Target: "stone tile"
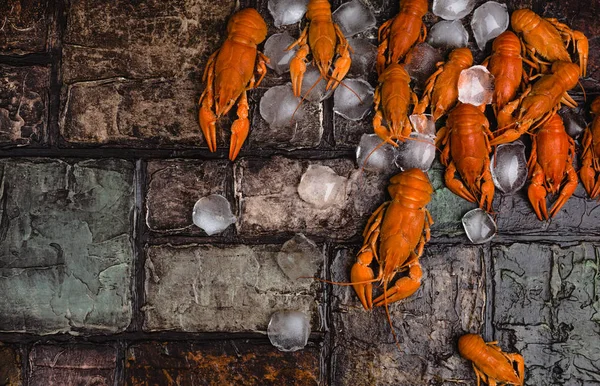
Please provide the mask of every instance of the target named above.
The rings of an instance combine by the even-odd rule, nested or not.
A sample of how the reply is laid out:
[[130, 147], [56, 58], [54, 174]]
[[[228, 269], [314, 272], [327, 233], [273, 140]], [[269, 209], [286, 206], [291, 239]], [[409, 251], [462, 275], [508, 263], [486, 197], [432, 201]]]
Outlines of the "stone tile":
[[21, 358], [20, 352], [13, 347], [4, 345], [0, 342], [0, 384], [5, 385], [18, 386], [22, 385]]
[[[485, 301], [485, 284], [483, 262], [483, 252], [480, 247], [468, 246], [430, 245], [425, 246], [425, 252], [421, 259], [423, 274], [421, 287], [413, 296], [388, 306], [401, 349], [396, 346], [383, 308], [365, 311], [352, 288], [347, 286], [332, 286], [333, 323], [335, 328], [333, 359], [333, 385], [394, 384], [427, 385], [470, 381], [473, 375], [471, 365], [459, 356], [456, 345], [458, 337], [467, 332], [480, 332], [483, 325], [483, 313]], [[352, 265], [355, 261], [356, 250], [344, 249], [339, 250], [331, 268], [332, 280], [347, 282]], [[381, 291], [377, 289], [374, 294], [379, 295]]]
[[131, 240], [134, 192], [132, 163], [120, 160], [92, 160], [68, 163], [60, 160], [38, 159], [3, 159], [0, 163], [1, 212], [0, 279], [0, 331], [45, 334], [86, 331], [105, 332], [123, 331], [128, 325], [131, 317], [131, 298], [130, 291], [133, 253]]
[[187, 385], [234, 385], [293, 385], [304, 386], [320, 384], [319, 361], [319, 349], [311, 344], [301, 351], [284, 353], [267, 344], [244, 341], [226, 341], [222, 340], [205, 343], [144, 343], [131, 346], [127, 349], [126, 371], [126, 384], [132, 386], [142, 386], [174, 384]]
[[496, 305], [494, 322], [502, 347], [519, 352], [524, 356], [526, 365], [526, 384], [589, 385], [598, 383], [598, 364], [600, 360], [600, 342], [597, 317], [600, 308], [597, 297], [598, 279], [598, 258], [600, 250], [597, 245], [583, 243], [569, 246], [549, 245], [539, 246], [516, 244], [501, 247], [494, 251], [495, 277], [495, 288], [494, 301]]
[[101, 345], [61, 346], [39, 345], [33, 348], [29, 355], [30, 372], [30, 385], [113, 385], [115, 381], [115, 371], [117, 359], [117, 351], [114, 347]]
[[[276, 257], [281, 245], [252, 245], [226, 246], [194, 245], [178, 246], [165, 245], [148, 247], [146, 259], [146, 304], [143, 309], [145, 314], [144, 331], [170, 330], [204, 332], [218, 331], [222, 332], [265, 331], [272, 313], [278, 310], [291, 309], [304, 312], [310, 317], [313, 330], [320, 330], [319, 305], [322, 301], [320, 283], [310, 279], [290, 280], [278, 265]], [[313, 276], [319, 276], [320, 272], [314, 272]]]
[[26, 67], [14, 67], [6, 65], [0, 65], [0, 147], [11, 146], [23, 146], [31, 144], [41, 144], [46, 141], [50, 74], [50, 68], [38, 66]]
[[192, 224], [192, 212], [194, 205], [198, 199], [213, 194], [227, 195], [227, 186], [226, 179], [230, 178], [231, 172], [228, 161], [159, 160], [149, 162], [147, 166], [148, 180], [146, 207], [147, 212], [146, 219], [149, 229], [159, 232], [178, 232], [202, 234], [201, 230]]
[[[335, 238], [348, 238], [361, 232], [371, 214], [385, 199], [385, 189], [389, 180], [384, 176], [362, 172], [356, 169], [352, 161], [345, 159], [314, 161], [289, 159], [281, 157], [274, 157], [268, 160], [260, 159], [244, 159], [234, 165], [235, 193], [241, 210], [236, 226], [239, 233], [244, 236], [255, 236], [288, 233], [300, 233]], [[297, 193], [297, 187], [303, 174], [310, 164], [329, 166], [339, 175], [349, 178], [346, 198], [344, 202], [325, 209], [318, 209], [303, 201]]]
[[334, 132], [334, 139], [337, 148], [356, 148], [358, 145], [363, 134], [374, 134], [372, 123], [374, 112], [370, 111], [361, 121], [352, 121], [344, 118], [337, 114], [334, 114], [333, 124]]
[[0, 15], [2, 15], [2, 25], [0, 37], [0, 52], [12, 54], [21, 54], [46, 51], [48, 40], [48, 27], [53, 24], [53, 20], [47, 18], [49, 7], [49, 0], [43, 0], [34, 1], [26, 0], [5, 0], [0, 3]]

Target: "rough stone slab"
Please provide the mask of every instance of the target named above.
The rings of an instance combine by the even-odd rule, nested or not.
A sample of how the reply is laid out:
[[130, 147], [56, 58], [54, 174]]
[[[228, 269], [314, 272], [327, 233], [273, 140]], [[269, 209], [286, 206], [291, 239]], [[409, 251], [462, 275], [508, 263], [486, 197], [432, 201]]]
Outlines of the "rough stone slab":
[[46, 139], [50, 74], [49, 67], [34, 66], [30, 67], [14, 67], [0, 64], [0, 147], [9, 146], [24, 146], [32, 143], [37, 144], [44, 143]]
[[117, 355], [117, 351], [114, 347], [101, 345], [61, 346], [40, 345], [34, 347], [30, 353], [29, 360], [31, 374], [29, 384], [34, 385], [110, 385], [114, 384]]
[[148, 182], [146, 205], [147, 212], [146, 219], [149, 229], [159, 232], [178, 232], [203, 234], [203, 232], [192, 224], [192, 212], [194, 205], [198, 199], [213, 194], [220, 194], [226, 197], [227, 189], [226, 179], [231, 177], [231, 171], [228, 167], [229, 161], [159, 160], [149, 162], [147, 166]]
[[[309, 279], [290, 280], [278, 266], [276, 258], [281, 245], [234, 246], [188, 245], [179, 247], [164, 245], [147, 248], [145, 289], [146, 297], [144, 331], [170, 330], [204, 332], [215, 332], [266, 331], [272, 312], [279, 310], [291, 309], [304, 312], [310, 317], [313, 330], [320, 330], [319, 310], [321, 284]], [[314, 276], [318, 276], [320, 272], [314, 272]]]
[[126, 368], [126, 384], [132, 386], [164, 385], [174, 383], [184, 385], [295, 385], [301, 386], [318, 385], [320, 377], [319, 372], [320, 350], [312, 344], [300, 351], [289, 353], [280, 352], [274, 347], [267, 344], [238, 341], [215, 341], [207, 343], [146, 343], [130, 346], [127, 351]]
[[374, 134], [372, 123], [374, 112], [370, 111], [362, 120], [356, 121], [349, 120], [334, 113], [333, 125], [334, 129], [334, 139], [337, 148], [356, 148], [360, 142], [361, 136], [364, 134]]
[[5, 385], [18, 386], [22, 385], [21, 358], [20, 352], [13, 347], [9, 346], [5, 346], [0, 342], [0, 384]]
[[45, 51], [48, 43], [48, 27], [53, 21], [47, 18], [49, 6], [48, 0], [40, 0], [36, 1], [24, 0], [3, 0], [0, 4], [0, 15], [2, 15], [2, 21], [0, 37], [0, 52], [4, 54], [21, 54]]
[[[401, 384], [414, 385], [447, 384], [454, 382], [470, 382], [473, 378], [471, 365], [460, 357], [457, 351], [457, 339], [466, 332], [480, 332], [483, 325], [483, 313], [485, 301], [485, 277], [483, 263], [483, 249], [474, 246], [426, 245], [424, 254], [420, 259], [423, 269], [421, 288], [412, 296], [389, 306], [392, 321], [399, 340], [400, 349], [396, 346], [383, 308], [378, 307], [370, 311], [364, 310], [353, 289], [346, 286], [332, 286], [332, 306], [335, 329], [333, 359], [333, 385]], [[355, 261], [356, 250], [340, 249], [331, 267], [332, 280], [348, 282], [351, 268]], [[382, 291], [378, 288], [373, 292], [377, 297]]]
[[525, 358], [527, 384], [570, 385], [592, 385], [600, 382], [600, 352], [599, 319], [600, 303], [597, 295], [600, 277], [598, 272], [600, 249], [597, 245], [584, 243], [570, 246], [513, 244], [496, 248], [493, 252], [495, 276], [494, 322], [501, 345], [507, 351], [519, 351]]
[[133, 255], [131, 242], [133, 202], [133, 164], [122, 160], [92, 160], [69, 163], [59, 160], [37, 159], [3, 159], [0, 163], [0, 237], [0, 294], [0, 331], [45, 334], [82, 331], [115, 332], [124, 330], [129, 324], [131, 316], [131, 300], [130, 289]]
[[[244, 159], [234, 165], [235, 193], [241, 210], [236, 226], [239, 233], [245, 236], [271, 235], [282, 233], [300, 233], [335, 238], [348, 238], [361, 232], [371, 214], [385, 199], [388, 177], [376, 174], [364, 173], [356, 169], [352, 161], [345, 159], [314, 161], [289, 159], [281, 157], [274, 157], [268, 160], [260, 159]], [[297, 192], [297, 187], [303, 174], [311, 164], [331, 167], [337, 174], [349, 178], [346, 200], [338, 205], [323, 209], [318, 209], [302, 200]]]

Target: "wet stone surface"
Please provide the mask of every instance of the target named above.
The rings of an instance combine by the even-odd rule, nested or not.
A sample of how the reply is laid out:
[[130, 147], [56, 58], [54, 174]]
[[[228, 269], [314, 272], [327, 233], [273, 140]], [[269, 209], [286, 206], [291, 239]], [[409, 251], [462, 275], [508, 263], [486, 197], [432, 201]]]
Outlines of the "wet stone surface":
[[0, 199], [2, 208], [0, 257], [0, 331], [45, 334], [80, 331], [113, 333], [124, 330], [129, 324], [131, 316], [132, 245], [131, 241], [133, 201], [133, 164], [125, 161], [109, 159], [99, 161], [91, 160], [72, 163], [56, 160], [3, 159], [0, 163]]
[[[210, 332], [266, 331], [271, 314], [277, 310], [294, 309], [305, 313], [311, 317], [312, 330], [318, 331], [320, 324], [318, 308], [322, 292], [321, 285], [310, 279], [290, 280], [277, 264], [277, 255], [282, 245], [231, 246], [223, 247], [204, 245], [178, 246], [164, 245], [147, 248], [145, 289], [146, 297], [144, 331], [168, 330]], [[320, 272], [313, 272], [312, 276], [319, 276]]]
[[50, 71], [48, 67], [35, 66], [31, 67], [14, 67], [0, 64], [0, 147], [17, 146], [23, 146], [31, 144], [40, 144], [45, 142], [47, 129], [48, 99]]
[[[335, 326], [335, 348], [333, 352], [333, 385], [394, 384], [427, 385], [456, 381], [465, 382], [472, 380], [472, 367], [458, 355], [456, 347], [458, 337], [467, 332], [481, 332], [483, 324], [483, 310], [485, 299], [483, 252], [482, 248], [441, 245], [426, 245], [424, 254], [420, 259], [423, 270], [422, 286], [414, 295], [389, 306], [391, 318], [400, 343], [400, 349], [395, 345], [383, 307], [377, 307], [370, 311], [364, 310], [353, 289], [345, 286], [332, 286], [332, 298], [333, 322]], [[332, 281], [349, 281], [349, 273], [354, 262], [356, 250], [339, 249], [331, 267]], [[377, 289], [373, 292], [378, 296], [381, 291]]]
[[0, 343], [0, 384], [5, 385], [18, 386], [22, 385], [22, 378], [20, 365], [21, 361], [21, 353], [13, 347], [9, 346], [5, 346]]
[[182, 385], [208, 384], [237, 385], [283, 385], [316, 386], [319, 382], [319, 348], [311, 344], [301, 351], [290, 353], [281, 352], [271, 345], [244, 342], [239, 340], [233, 341], [221, 341], [205, 343], [143, 343], [130, 346], [127, 351], [125, 375], [127, 386], [144, 386], [168, 384], [175, 382]]
[[3, 0], [0, 4], [0, 16], [2, 14], [0, 40], [0, 52], [4, 54], [21, 54], [45, 51], [48, 42], [48, 29], [53, 26], [53, 21], [48, 16], [49, 5], [50, 1], [46, 0], [30, 1], [32, 0]]

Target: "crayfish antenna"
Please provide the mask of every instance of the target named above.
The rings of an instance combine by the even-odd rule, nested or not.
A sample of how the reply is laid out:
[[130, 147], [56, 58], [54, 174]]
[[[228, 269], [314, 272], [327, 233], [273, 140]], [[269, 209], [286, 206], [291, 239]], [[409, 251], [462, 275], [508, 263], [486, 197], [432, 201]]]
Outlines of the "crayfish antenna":
[[386, 315], [394, 340], [395, 344], [400, 352], [402, 350], [392, 322], [387, 299], [387, 282], [384, 282], [383, 288], [384, 292], [384, 304]]
[[375, 282], [379, 280], [380, 280], [380, 278], [376, 278], [368, 280], [355, 282], [340, 282], [332, 281], [315, 277], [305, 276], [300, 276], [302, 277], [298, 277], [298, 279], [311, 279], [328, 284], [343, 286], [351, 286], [357, 284], [366, 284]]
[[362, 104], [365, 102], [360, 97], [350, 86], [346, 85], [343, 81], [339, 81], [340, 85], [341, 85], [347, 89], [354, 94], [359, 101], [360, 104]]
[[296, 113], [302, 104], [306, 99], [310, 93], [319, 82], [324, 79], [321, 74], [317, 79], [304, 95], [302, 97], [299, 103], [295, 109], [290, 119], [290, 124], [293, 124], [294, 120], [294, 117]]

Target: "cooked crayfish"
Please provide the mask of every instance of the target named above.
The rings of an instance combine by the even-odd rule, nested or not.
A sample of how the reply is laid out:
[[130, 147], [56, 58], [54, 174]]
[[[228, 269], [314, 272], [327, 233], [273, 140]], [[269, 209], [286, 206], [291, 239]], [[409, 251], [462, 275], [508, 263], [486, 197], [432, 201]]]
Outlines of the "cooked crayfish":
[[[332, 21], [331, 6], [328, 0], [310, 0], [307, 7], [306, 16], [309, 22], [302, 32], [298, 40], [291, 44], [287, 49], [289, 50], [298, 45], [299, 49], [290, 62], [290, 69], [293, 92], [295, 96], [300, 96], [303, 78], [306, 70], [307, 57], [312, 51], [313, 62], [319, 70], [322, 79], [328, 80], [326, 90], [335, 89], [349, 71], [351, 63], [350, 52], [351, 48], [338, 25]], [[328, 75], [335, 53], [338, 54], [332, 75]]]
[[[479, 206], [491, 213], [494, 187], [490, 170], [490, 159], [489, 154], [491, 153], [490, 140], [492, 134], [489, 129], [489, 122], [481, 110], [476, 106], [461, 103], [451, 111], [447, 118], [446, 125], [437, 134], [437, 146], [444, 146], [439, 161], [446, 167], [445, 182], [450, 191], [467, 200], [475, 203], [479, 202]], [[464, 183], [457, 179], [455, 175], [457, 170]], [[476, 196], [480, 196], [479, 201]]]
[[378, 32], [378, 39], [379, 43], [377, 61], [377, 70], [378, 74], [382, 74], [387, 64], [394, 63], [399, 63], [409, 51], [414, 44], [425, 40], [427, 32], [426, 27], [421, 18], [428, 12], [428, 0], [400, 0], [400, 10], [398, 15], [382, 24]]
[[595, 174], [600, 173], [600, 97], [596, 97], [591, 106], [591, 111], [595, 116], [591, 126], [586, 129], [583, 140], [582, 166], [580, 170], [580, 178], [590, 198], [594, 199], [600, 195], [600, 181]]
[[514, 31], [523, 36], [527, 50], [534, 61], [540, 64], [545, 64], [535, 55], [538, 54], [551, 63], [558, 61], [572, 61], [566, 46], [572, 43], [579, 56], [580, 75], [585, 77], [588, 57], [589, 44], [587, 39], [582, 32], [574, 30], [552, 18], [542, 18], [534, 12], [529, 9], [521, 9], [513, 12], [511, 19], [511, 25]]
[[[552, 74], [544, 75], [525, 91], [520, 98], [507, 104], [498, 114], [498, 132], [505, 131], [491, 141], [491, 146], [511, 142], [517, 139], [524, 133], [541, 125], [557, 111], [562, 103], [570, 107], [576, 107], [577, 104], [566, 92], [577, 85], [579, 76], [579, 67], [574, 63], [558, 61], [552, 64]], [[511, 116], [516, 109], [519, 107], [518, 117], [516, 119]]]
[[414, 109], [414, 114], [422, 114], [430, 103], [431, 106], [431, 113], [435, 122], [455, 105], [458, 100], [458, 82], [461, 71], [473, 65], [473, 57], [471, 51], [467, 48], [459, 48], [454, 50], [450, 53], [448, 61], [444, 63], [438, 63], [438, 68], [436, 72], [429, 77], [425, 88], [423, 98]]
[[[473, 334], [467, 334], [459, 338], [458, 347], [460, 355], [466, 359], [471, 361], [477, 378], [477, 386], [482, 381], [491, 386], [498, 384], [520, 386], [524, 386], [524, 359], [520, 354], [510, 353], [504, 353], [500, 348], [496, 342], [485, 342], [479, 335]], [[515, 372], [514, 364], [518, 366]]]
[[[229, 160], [235, 160], [248, 134], [250, 126], [248, 115], [249, 108], [246, 91], [256, 87], [260, 84], [266, 73], [266, 64], [269, 60], [266, 56], [257, 50], [257, 46], [265, 39], [267, 32], [267, 25], [256, 9], [248, 8], [235, 13], [228, 22], [227, 29], [228, 33], [227, 38], [221, 47], [209, 57], [203, 77], [206, 87], [200, 98], [199, 122], [210, 152], [216, 151], [216, 122], [218, 118], [228, 113], [238, 100], [237, 118], [232, 124], [229, 156]], [[256, 66], [256, 73], [260, 75], [259, 80], [255, 81], [254, 70]]]

